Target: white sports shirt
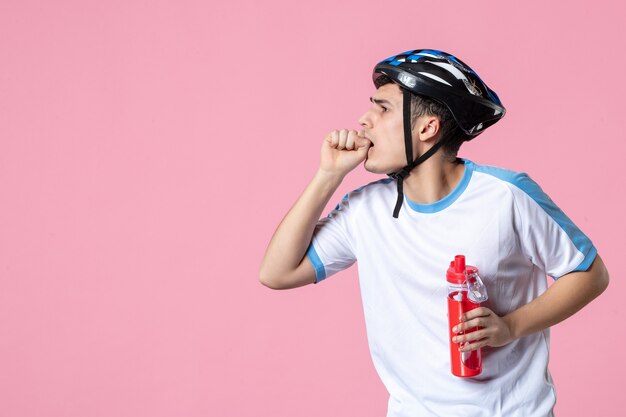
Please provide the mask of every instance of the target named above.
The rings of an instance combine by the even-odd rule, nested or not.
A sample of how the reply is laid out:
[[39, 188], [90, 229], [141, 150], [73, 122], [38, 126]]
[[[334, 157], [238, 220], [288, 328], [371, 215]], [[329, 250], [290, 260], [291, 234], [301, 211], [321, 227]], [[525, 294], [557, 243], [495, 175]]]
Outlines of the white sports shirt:
[[476, 378], [459, 378], [451, 375], [448, 331], [446, 270], [456, 254], [466, 255], [467, 264], [477, 266], [490, 298], [482, 304], [502, 316], [530, 302], [547, 289], [546, 273], [556, 279], [570, 272], [588, 269], [597, 253], [592, 243], [564, 214], [528, 175], [463, 160], [465, 170], [461, 181], [449, 195], [434, 204], [416, 204], [406, 198], [397, 220], [391, 216], [397, 196], [396, 184], [390, 178], [374, 182], [349, 193], [329, 215], [319, 221], [307, 254], [315, 268], [317, 283], [358, 261], [358, 272], [369, 346], [375, 368], [390, 395], [387, 417], [441, 416], [446, 417], [539, 417], [551, 416], [556, 397], [548, 367], [549, 345], [549, 329], [516, 340], [500, 348], [483, 348], [483, 372]]

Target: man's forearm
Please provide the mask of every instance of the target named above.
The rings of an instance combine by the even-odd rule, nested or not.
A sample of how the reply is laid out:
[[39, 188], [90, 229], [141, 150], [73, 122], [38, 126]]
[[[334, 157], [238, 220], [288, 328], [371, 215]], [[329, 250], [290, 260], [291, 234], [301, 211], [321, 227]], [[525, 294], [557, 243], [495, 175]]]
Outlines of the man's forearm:
[[529, 303], [503, 317], [503, 319], [508, 325], [514, 339], [539, 331], [556, 324], [571, 316], [603, 292], [608, 285], [609, 280], [608, 273], [600, 257], [598, 255], [587, 272], [573, 272], [560, 278], [544, 293]]
[[319, 169], [302, 194], [278, 226], [269, 244], [261, 266], [260, 274], [263, 280], [269, 282], [278, 279], [298, 266], [302, 260], [309, 245], [316, 225], [324, 208], [344, 178], [335, 174], [328, 173]]

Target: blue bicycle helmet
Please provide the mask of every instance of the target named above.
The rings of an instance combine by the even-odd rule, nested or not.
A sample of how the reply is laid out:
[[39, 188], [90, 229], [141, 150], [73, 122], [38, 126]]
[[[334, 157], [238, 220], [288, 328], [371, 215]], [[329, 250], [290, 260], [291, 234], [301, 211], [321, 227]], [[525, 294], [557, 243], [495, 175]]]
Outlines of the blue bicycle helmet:
[[471, 140], [503, 117], [506, 111], [496, 93], [488, 87], [473, 70], [459, 59], [443, 51], [428, 49], [419, 49], [404, 52], [381, 61], [375, 67], [373, 73], [374, 83], [382, 75], [386, 76], [400, 87], [403, 93], [403, 119], [407, 165], [400, 170], [388, 175], [396, 180], [398, 185], [398, 197], [393, 215], [397, 219], [403, 200], [403, 182], [413, 168], [432, 156], [440, 147], [452, 138], [443, 138], [428, 151], [413, 161], [410, 107], [411, 93], [427, 97], [444, 105], [448, 108], [459, 127]]

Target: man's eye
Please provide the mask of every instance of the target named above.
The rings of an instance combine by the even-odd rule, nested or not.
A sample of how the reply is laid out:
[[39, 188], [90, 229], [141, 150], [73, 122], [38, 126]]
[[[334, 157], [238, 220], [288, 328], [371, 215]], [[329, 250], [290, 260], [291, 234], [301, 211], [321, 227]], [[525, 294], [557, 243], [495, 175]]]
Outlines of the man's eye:
[[383, 112], [387, 112], [388, 110], [386, 107], [382, 106], [381, 107]]

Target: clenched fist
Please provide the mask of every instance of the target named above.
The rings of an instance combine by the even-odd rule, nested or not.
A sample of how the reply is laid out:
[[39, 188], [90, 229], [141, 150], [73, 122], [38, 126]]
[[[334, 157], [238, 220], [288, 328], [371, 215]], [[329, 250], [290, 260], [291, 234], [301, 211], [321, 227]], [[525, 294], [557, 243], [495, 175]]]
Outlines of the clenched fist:
[[371, 141], [365, 137], [362, 131], [360, 132], [353, 130], [341, 129], [343, 130], [333, 130], [326, 136], [322, 144], [320, 169], [336, 175], [344, 176], [367, 158], [368, 151], [371, 145]]

